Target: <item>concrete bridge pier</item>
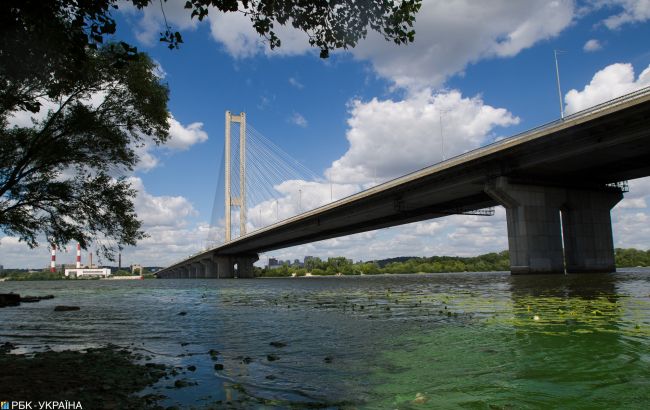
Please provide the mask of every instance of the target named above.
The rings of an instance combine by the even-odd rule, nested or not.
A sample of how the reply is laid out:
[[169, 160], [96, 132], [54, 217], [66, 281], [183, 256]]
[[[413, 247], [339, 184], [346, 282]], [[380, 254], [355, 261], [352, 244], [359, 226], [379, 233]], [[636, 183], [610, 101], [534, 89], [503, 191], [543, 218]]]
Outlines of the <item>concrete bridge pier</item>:
[[200, 261], [203, 267], [204, 275], [205, 278], [217, 278], [217, 268], [215, 264], [212, 260], [212, 258], [205, 258]]
[[499, 177], [486, 185], [485, 192], [506, 209], [509, 250], [512, 274], [551, 273], [564, 273], [566, 268], [566, 273], [598, 273], [615, 271], [615, 262], [610, 211], [623, 197], [621, 189], [604, 186], [598, 189], [568, 188], [512, 183], [505, 177]]
[[194, 278], [196, 279], [200, 279], [205, 278], [205, 276], [204, 265], [200, 262], [196, 262], [192, 264], [194, 271]]
[[611, 209], [624, 197], [620, 189], [596, 190], [571, 190], [567, 192], [567, 200], [565, 205], [562, 209], [562, 222], [564, 238], [566, 269], [567, 273], [587, 273], [614, 272], [616, 268], [614, 250], [611, 221]]
[[214, 259], [216, 263], [217, 269], [217, 278], [234, 278], [234, 273], [233, 264], [230, 256], [215, 256]]
[[253, 254], [249, 255], [237, 255], [234, 259], [237, 266], [237, 278], [254, 278], [254, 264], [259, 258], [257, 254]]
[[552, 273], [564, 273], [564, 261], [559, 208], [564, 204], [564, 189], [549, 187], [529, 185], [512, 184], [504, 177], [499, 177], [485, 186], [485, 191], [489, 195], [506, 209], [508, 238], [511, 269], [511, 274]]
[[181, 268], [182, 272], [181, 274], [181, 278], [185, 279], [189, 279], [190, 277], [190, 273], [189, 266], [186, 265]]
[[259, 258], [257, 254], [248, 254], [246, 255], [233, 255], [215, 256], [215, 260], [217, 265], [218, 277], [221, 278], [254, 278], [254, 264]]

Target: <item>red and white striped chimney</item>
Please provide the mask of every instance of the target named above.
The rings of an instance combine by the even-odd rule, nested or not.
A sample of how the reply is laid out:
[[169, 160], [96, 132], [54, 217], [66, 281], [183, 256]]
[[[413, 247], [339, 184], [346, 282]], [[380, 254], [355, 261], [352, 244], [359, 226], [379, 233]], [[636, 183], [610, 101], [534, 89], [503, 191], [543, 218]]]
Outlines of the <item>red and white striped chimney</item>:
[[52, 244], [51, 253], [51, 259], [50, 268], [50, 272], [55, 272], [56, 270], [56, 245], [54, 244]]
[[79, 242], [77, 245], [76, 264], [76, 268], [79, 269], [81, 268], [81, 250]]

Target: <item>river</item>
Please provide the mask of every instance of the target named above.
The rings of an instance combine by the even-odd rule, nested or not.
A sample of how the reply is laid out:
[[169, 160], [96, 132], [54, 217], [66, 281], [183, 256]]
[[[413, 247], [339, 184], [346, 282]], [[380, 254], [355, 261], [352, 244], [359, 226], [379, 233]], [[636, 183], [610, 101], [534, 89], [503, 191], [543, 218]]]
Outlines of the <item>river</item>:
[[[181, 371], [179, 377], [198, 384], [173, 389], [174, 379], [163, 379], [145, 392], [167, 395], [162, 404], [211, 409], [215, 403], [238, 399], [241, 407], [262, 408], [310, 407], [387, 409], [434, 408], [644, 408], [650, 401], [650, 269], [626, 269], [610, 275], [514, 276], [502, 272], [231, 280], [61, 281], [43, 282], [0, 282], [0, 293], [15, 292], [25, 295], [53, 294], [55, 299], [0, 310], [0, 343], [13, 342], [23, 351], [77, 349], [115, 344], [146, 355], [150, 360], [184, 369], [193, 364], [195, 371]], [[53, 312], [53, 305], [80, 305], [80, 311]], [[218, 351], [218, 361], [224, 368], [216, 371], [209, 350]]]

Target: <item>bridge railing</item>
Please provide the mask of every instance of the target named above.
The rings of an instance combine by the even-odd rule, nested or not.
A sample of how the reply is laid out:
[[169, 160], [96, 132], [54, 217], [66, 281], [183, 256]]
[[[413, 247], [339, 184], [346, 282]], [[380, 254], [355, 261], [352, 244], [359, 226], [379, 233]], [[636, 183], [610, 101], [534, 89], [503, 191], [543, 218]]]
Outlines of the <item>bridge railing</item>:
[[[514, 140], [526, 137], [568, 122], [575, 119], [585, 117], [620, 104], [630, 101], [645, 95], [650, 95], [650, 86], [648, 86], [627, 94], [612, 99], [566, 116], [562, 118], [545, 123], [541, 125], [499, 140], [490, 143], [454, 156], [396, 178], [386, 181], [376, 187], [390, 183], [410, 175], [416, 174], [437, 165], [450, 162], [454, 162], [460, 159], [468, 159], [480, 152], [492, 147], [508, 143]], [[374, 187], [365, 191], [373, 189]]]

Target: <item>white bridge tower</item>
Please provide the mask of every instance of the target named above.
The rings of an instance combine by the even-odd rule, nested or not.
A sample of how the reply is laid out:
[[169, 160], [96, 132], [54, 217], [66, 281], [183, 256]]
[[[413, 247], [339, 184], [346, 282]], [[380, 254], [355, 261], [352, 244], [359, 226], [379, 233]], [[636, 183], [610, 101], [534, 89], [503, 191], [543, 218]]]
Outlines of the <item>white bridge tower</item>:
[[[240, 208], [240, 236], [246, 235], [246, 141], [246, 117], [244, 111], [237, 115], [233, 115], [230, 111], [226, 111], [225, 116], [225, 209], [225, 221], [226, 225], [225, 236], [225, 242], [231, 242], [231, 208], [237, 206]], [[231, 123], [239, 123], [239, 155], [240, 159], [239, 164], [239, 197], [233, 197], [231, 187]]]

